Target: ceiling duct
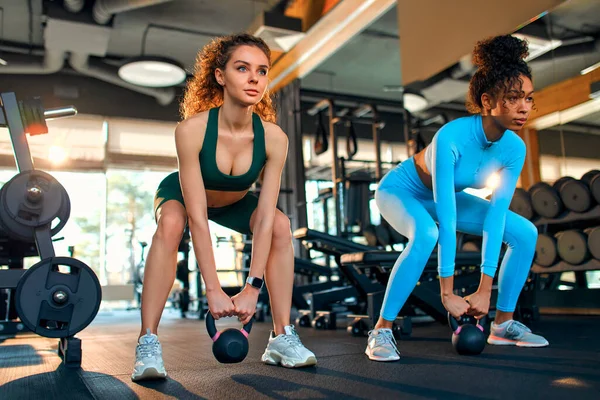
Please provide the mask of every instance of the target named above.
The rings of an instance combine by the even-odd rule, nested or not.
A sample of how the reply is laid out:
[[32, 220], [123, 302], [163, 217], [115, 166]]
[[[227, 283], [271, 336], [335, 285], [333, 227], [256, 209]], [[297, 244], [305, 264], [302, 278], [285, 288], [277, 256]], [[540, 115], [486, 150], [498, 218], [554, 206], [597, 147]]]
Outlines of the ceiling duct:
[[155, 97], [158, 103], [164, 106], [170, 104], [175, 98], [175, 88], [149, 88], [131, 84], [118, 77], [117, 72], [117, 67], [112, 66], [101, 62], [95, 63], [90, 62], [89, 54], [71, 53], [69, 60], [71, 67], [79, 73], [116, 85], [123, 87], [130, 90], [150, 96]]
[[596, 39], [590, 37], [589, 39], [578, 41], [573, 41], [573, 44], [570, 44], [570, 41], [564, 41], [562, 46], [535, 59], [534, 62], [543, 61], [551, 61], [563, 58], [582, 56], [597, 56], [600, 52], [600, 38]]
[[287, 52], [297, 44], [306, 34], [302, 31], [302, 20], [298, 18], [290, 17], [276, 11], [265, 11], [260, 13], [249, 27], [248, 32], [253, 35], [261, 38], [265, 41], [272, 51]]
[[80, 12], [83, 8], [85, 4], [85, 0], [64, 0], [63, 2], [65, 9], [69, 11], [69, 12], [76, 13]]
[[99, 24], [107, 24], [111, 19], [114, 14], [129, 11], [136, 9], [173, 1], [174, 0], [96, 0], [93, 7], [93, 19]]
[[56, 50], [46, 49], [43, 59], [38, 59], [38, 61], [32, 61], [24, 63], [11, 63], [6, 66], [0, 66], [0, 74], [37, 74], [52, 74], [61, 70], [64, 64], [65, 52], [60, 50]]
[[550, 40], [533, 36], [522, 34], [518, 33], [511, 35], [525, 41], [529, 44], [528, 45], [529, 56], [524, 61], [529, 62], [545, 54], [554, 50], [562, 45], [562, 41], [557, 39], [552, 39]]

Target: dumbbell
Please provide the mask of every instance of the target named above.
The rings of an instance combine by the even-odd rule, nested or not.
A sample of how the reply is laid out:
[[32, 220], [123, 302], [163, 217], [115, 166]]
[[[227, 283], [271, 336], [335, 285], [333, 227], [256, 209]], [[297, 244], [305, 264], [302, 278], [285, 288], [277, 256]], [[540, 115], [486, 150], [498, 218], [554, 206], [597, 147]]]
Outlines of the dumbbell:
[[529, 193], [534, 211], [542, 217], [551, 218], [557, 217], [564, 209], [564, 205], [560, 196], [554, 188], [545, 182], [538, 182], [529, 189]]
[[535, 212], [532, 206], [531, 198], [529, 193], [525, 189], [521, 188], [517, 188], [515, 191], [509, 207], [509, 209], [519, 215], [520, 215], [529, 220], [532, 220], [535, 216]]
[[587, 243], [588, 249], [594, 259], [600, 259], [600, 225], [595, 227], [588, 228], [584, 231], [587, 236]]
[[586, 183], [592, 195], [592, 196], [596, 203], [600, 204], [600, 170], [590, 170], [584, 174], [581, 178], [582, 182]]
[[590, 253], [588, 250], [588, 237], [586, 233], [580, 230], [571, 229], [573, 230], [562, 231], [556, 234], [556, 238], [557, 250], [560, 258], [571, 265], [579, 265], [590, 259]]
[[593, 204], [591, 193], [586, 183], [569, 176], [566, 176], [561, 178], [554, 183], [553, 187], [558, 193], [565, 207], [570, 210], [576, 212], [581, 213], [589, 210]]
[[545, 267], [549, 267], [553, 265], [557, 262], [558, 258], [557, 246], [555, 237], [547, 234], [539, 234], [537, 239], [535, 257], [535, 263], [541, 266]]

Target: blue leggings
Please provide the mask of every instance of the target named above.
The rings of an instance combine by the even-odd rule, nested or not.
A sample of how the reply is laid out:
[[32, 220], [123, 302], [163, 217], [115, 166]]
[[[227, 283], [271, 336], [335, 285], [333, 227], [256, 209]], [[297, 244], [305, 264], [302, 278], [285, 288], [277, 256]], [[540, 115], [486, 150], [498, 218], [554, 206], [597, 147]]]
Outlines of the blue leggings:
[[[412, 158], [405, 161], [391, 171], [381, 180], [375, 195], [376, 202], [381, 214], [395, 230], [408, 238], [407, 246], [396, 261], [391, 273], [380, 315], [386, 320], [394, 321], [419, 279], [438, 239], [437, 216], [433, 199], [433, 192], [423, 184], [418, 175]], [[508, 247], [500, 267], [498, 288], [497, 309], [501, 311], [510, 312], [514, 310], [532, 263], [538, 234], [536, 227], [530, 221], [510, 211], [507, 214], [503, 241]], [[457, 192], [456, 197], [457, 219], [457, 231], [482, 236], [483, 222], [489, 206], [488, 201], [464, 192]]]

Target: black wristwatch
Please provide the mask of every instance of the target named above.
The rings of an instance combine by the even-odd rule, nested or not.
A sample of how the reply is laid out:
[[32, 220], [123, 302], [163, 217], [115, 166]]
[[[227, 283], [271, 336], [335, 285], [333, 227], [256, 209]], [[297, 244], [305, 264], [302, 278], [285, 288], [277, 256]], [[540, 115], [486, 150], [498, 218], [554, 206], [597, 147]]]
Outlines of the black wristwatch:
[[264, 283], [263, 279], [262, 279], [255, 277], [249, 277], [246, 279], [246, 283], [250, 284], [251, 286], [255, 288], [260, 289], [262, 288]]
[[246, 283], [253, 287], [254, 287], [260, 290], [264, 284], [264, 282], [262, 279], [254, 277], [255, 276], [248, 276], [250, 277], [246, 278]]

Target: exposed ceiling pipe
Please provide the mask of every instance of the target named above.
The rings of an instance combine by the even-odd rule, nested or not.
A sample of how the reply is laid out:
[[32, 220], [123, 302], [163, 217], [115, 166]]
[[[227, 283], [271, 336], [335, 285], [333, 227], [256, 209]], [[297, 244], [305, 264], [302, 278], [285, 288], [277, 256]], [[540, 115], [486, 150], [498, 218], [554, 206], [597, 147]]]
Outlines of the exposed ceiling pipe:
[[117, 68], [103, 63], [94, 63], [94, 65], [90, 65], [89, 55], [76, 53], [71, 53], [69, 60], [71, 67], [78, 72], [82, 74], [140, 93], [156, 98], [158, 103], [165, 106], [171, 103], [175, 98], [175, 88], [149, 88], [131, 84], [118, 77], [117, 72]]
[[0, 44], [0, 51], [11, 53], [21, 54], [31, 56], [39, 56], [43, 57], [46, 52], [42, 47], [35, 48], [37, 47], [31, 48], [17, 44], [13, 44], [9, 42], [4, 42], [4, 44]]
[[76, 13], [80, 12], [83, 8], [85, 4], [85, 0], [63, 0], [64, 7], [70, 12], [75, 13]]
[[63, 68], [65, 55], [64, 51], [46, 49], [44, 57], [42, 60], [23, 63], [11, 63], [6, 66], [0, 66], [0, 73], [5, 74], [52, 74], [58, 72]]
[[96, 0], [93, 7], [93, 16], [95, 21], [99, 24], [106, 24], [109, 22], [113, 15], [119, 13], [136, 9], [168, 2], [173, 0]]
[[572, 42], [575, 44], [569, 45], [563, 45], [532, 60], [528, 63], [532, 63], [544, 61], [549, 61], [562, 58], [585, 55], [600, 54], [600, 38], [594, 40], [594, 39], [583, 42]]

